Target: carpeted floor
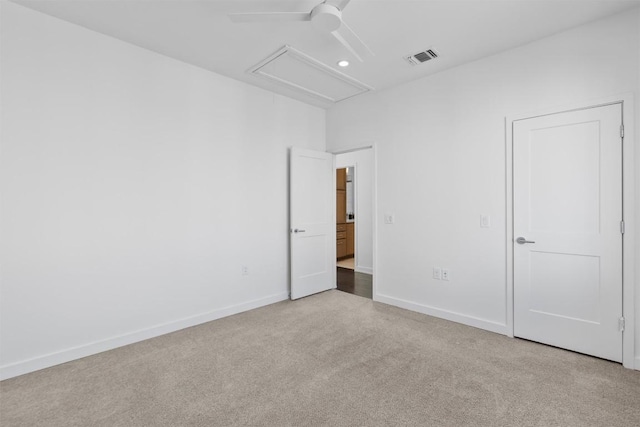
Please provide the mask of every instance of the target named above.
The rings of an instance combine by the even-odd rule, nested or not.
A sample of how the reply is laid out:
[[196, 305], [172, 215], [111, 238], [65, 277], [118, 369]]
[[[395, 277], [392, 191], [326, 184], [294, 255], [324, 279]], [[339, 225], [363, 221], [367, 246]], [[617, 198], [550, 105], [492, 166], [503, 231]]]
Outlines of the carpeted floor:
[[17, 426], [477, 426], [634, 426], [640, 423], [640, 373], [611, 362], [500, 335], [384, 305], [367, 299], [334, 290], [293, 302], [283, 302], [9, 380], [0, 383], [1, 412], [0, 423], [3, 427]]

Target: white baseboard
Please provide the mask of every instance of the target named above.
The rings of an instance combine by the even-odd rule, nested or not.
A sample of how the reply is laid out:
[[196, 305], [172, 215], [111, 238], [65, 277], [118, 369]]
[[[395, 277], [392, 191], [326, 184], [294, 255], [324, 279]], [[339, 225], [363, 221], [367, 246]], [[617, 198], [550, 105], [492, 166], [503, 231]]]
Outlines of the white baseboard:
[[158, 325], [145, 329], [132, 332], [122, 335], [101, 340], [26, 360], [6, 365], [0, 367], [0, 380], [6, 379], [71, 361], [162, 335], [246, 311], [289, 299], [288, 293], [284, 292], [262, 298], [223, 308]]
[[355, 266], [354, 270], [357, 272], [369, 274], [373, 274], [373, 270], [371, 267], [367, 267]]
[[634, 365], [635, 370], [636, 370], [640, 371], [640, 356], [636, 356], [638, 357], [635, 357], [635, 361]]
[[486, 330], [500, 334], [508, 335], [507, 325], [458, 313], [433, 307], [412, 302], [385, 295], [376, 294], [373, 300], [413, 311], [448, 320], [470, 326]]

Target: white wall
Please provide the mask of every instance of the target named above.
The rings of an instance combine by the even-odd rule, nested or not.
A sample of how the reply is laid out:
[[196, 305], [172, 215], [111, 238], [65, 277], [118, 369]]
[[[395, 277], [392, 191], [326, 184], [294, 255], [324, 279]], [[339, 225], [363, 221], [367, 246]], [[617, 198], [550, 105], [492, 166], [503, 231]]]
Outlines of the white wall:
[[336, 168], [355, 166], [355, 183], [356, 207], [355, 230], [355, 270], [359, 272], [373, 274], [373, 190], [374, 192], [373, 148], [360, 150], [336, 155]]
[[[327, 113], [327, 144], [330, 152], [376, 143], [378, 227], [376, 271], [378, 300], [506, 334], [506, 267], [505, 116], [583, 102], [587, 104], [612, 95], [633, 92], [636, 102], [636, 129], [640, 130], [639, 113], [640, 13], [636, 10], [585, 25], [524, 46], [391, 89], [354, 98], [332, 107]], [[636, 274], [636, 366], [640, 369], [640, 274]], [[453, 275], [450, 282], [432, 280], [431, 270], [433, 266], [448, 267]], [[636, 173], [635, 221], [640, 226], [640, 173]], [[491, 215], [492, 228], [480, 228], [480, 214]], [[397, 221], [392, 225], [383, 224], [383, 213], [394, 213]], [[640, 149], [635, 149], [635, 170], [640, 172]], [[636, 231], [636, 253], [640, 255], [640, 234]], [[636, 270], [640, 273], [640, 260], [636, 259]]]
[[[1, 261], [0, 374], [4, 378], [233, 313], [288, 298], [288, 274], [287, 147], [294, 146], [325, 150], [325, 111], [185, 64], [10, 3], [2, 2], [2, 120], [0, 177], [2, 212], [0, 251]], [[249, 276], [241, 276], [241, 265], [249, 266]]]

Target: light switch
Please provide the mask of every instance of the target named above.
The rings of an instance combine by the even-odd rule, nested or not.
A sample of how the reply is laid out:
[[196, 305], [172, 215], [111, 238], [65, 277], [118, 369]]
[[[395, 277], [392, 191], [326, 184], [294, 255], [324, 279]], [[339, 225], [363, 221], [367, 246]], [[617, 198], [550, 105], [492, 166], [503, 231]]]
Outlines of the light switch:
[[480, 226], [483, 228], [490, 228], [491, 226], [491, 219], [489, 215], [480, 214]]
[[391, 213], [385, 213], [384, 216], [384, 223], [387, 224], [394, 224], [395, 222], [395, 215]]

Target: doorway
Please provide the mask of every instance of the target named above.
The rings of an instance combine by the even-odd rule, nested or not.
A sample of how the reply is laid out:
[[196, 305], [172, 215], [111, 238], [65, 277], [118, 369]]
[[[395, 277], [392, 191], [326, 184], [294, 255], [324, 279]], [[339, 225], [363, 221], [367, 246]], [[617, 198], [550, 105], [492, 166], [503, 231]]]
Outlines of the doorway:
[[367, 148], [336, 155], [336, 286], [338, 290], [373, 299], [373, 148]]
[[623, 311], [623, 240], [622, 102], [513, 120], [513, 318], [514, 336], [532, 340], [618, 362], [622, 362], [624, 321]]
[[336, 239], [336, 245], [337, 265], [342, 268], [355, 270], [355, 227], [356, 223], [355, 212], [355, 188], [354, 184], [355, 166], [349, 166], [336, 169], [336, 228], [337, 232]]

